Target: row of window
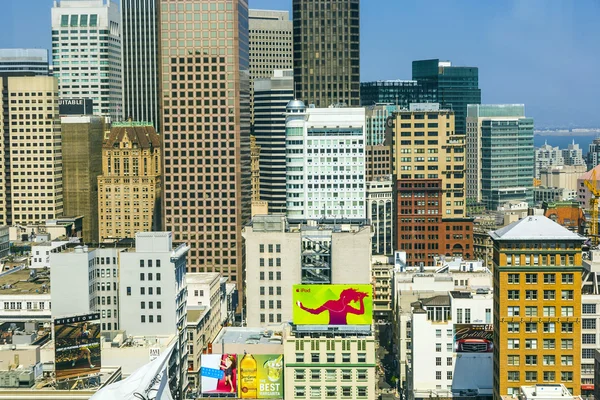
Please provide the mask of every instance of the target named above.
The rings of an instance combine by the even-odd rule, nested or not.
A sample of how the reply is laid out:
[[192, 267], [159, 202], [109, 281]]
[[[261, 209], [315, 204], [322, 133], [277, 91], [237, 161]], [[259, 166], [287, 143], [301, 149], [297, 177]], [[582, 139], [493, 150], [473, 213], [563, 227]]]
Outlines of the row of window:
[[[150, 323], [154, 323], [155, 321], [154, 315], [150, 315], [146, 316], [147, 315], [141, 315], [141, 323], [146, 323], [146, 322]], [[162, 316], [160, 315], [156, 315], [156, 323], [162, 323]]]
[[[508, 300], [521, 300], [521, 290], [508, 290], [507, 294], [508, 296]], [[538, 300], [538, 290], [525, 290], [525, 300]], [[543, 300], [556, 300], [556, 290], [543, 290]], [[574, 290], [561, 290], [561, 300], [574, 300]]]
[[[523, 256], [526, 265], [559, 265], [563, 266], [568, 265], [574, 265], [574, 256], [572, 255], [567, 256], [563, 255], [541, 255], [536, 254], [532, 255], [527, 254]], [[517, 266], [521, 265], [521, 261], [522, 255], [507, 255], [506, 263], [508, 266], [513, 265]]]
[[[530, 366], [534, 366], [538, 365], [538, 359], [541, 359], [543, 366], [556, 365], [557, 360], [555, 355], [543, 355], [542, 357], [538, 357], [538, 355], [525, 355], [524, 357], [525, 365]], [[563, 366], [572, 366], [574, 361], [574, 355], [560, 355], [560, 364]], [[521, 361], [523, 357], [519, 355], [508, 355], [507, 364], [513, 366], [517, 366], [521, 365]]]
[[[311, 353], [311, 360], [310, 358], [311, 363], [321, 363], [321, 355], [318, 353]], [[357, 363], [366, 363], [366, 353], [357, 353]], [[327, 353], [325, 359], [327, 363], [331, 363], [335, 362], [335, 353]], [[351, 353], [342, 353], [341, 357], [343, 363], [349, 363], [351, 359]], [[305, 363], [305, 358], [304, 353], [296, 353], [296, 363]]]
[[[542, 371], [542, 382], [556, 382], [556, 375], [555, 371]], [[525, 381], [530, 382], [538, 382], [538, 375], [537, 371], [525, 371]], [[520, 381], [520, 371], [507, 371], [507, 380], [510, 382], [516, 382]], [[561, 371], [560, 376], [561, 382], [573, 382], [573, 375], [574, 375], [572, 371]]]
[[[336, 381], [338, 378], [338, 369], [325, 369], [323, 372], [319, 369], [312, 369], [307, 372], [303, 369], [295, 369], [294, 376], [296, 381], [301, 380], [306, 380], [307, 378], [311, 380], [321, 380], [322, 378], [326, 381]], [[344, 369], [340, 371], [340, 379], [343, 381], [350, 381], [354, 379], [360, 380], [364, 380], [368, 379], [368, 374], [366, 369], [357, 369], [355, 375], [351, 369]]]
[[[574, 343], [574, 339], [560, 339], [561, 343], [561, 350], [568, 350], [573, 349]], [[543, 349], [550, 350], [556, 348], [556, 339], [543, 339]], [[525, 339], [525, 349], [538, 349], [538, 339]], [[508, 349], [520, 349], [520, 339], [507, 339]]]
[[[154, 288], [152, 287], [148, 287], [147, 290], [147, 294], [149, 295], [153, 295], [154, 293]], [[146, 288], [144, 287], [140, 287], [140, 295], [146, 295]], [[131, 296], [131, 288], [129, 285], [126, 289], [127, 296]], [[156, 295], [161, 295], [161, 287], [156, 287]]]
[[[277, 258], [273, 259], [274, 258], [268, 258], [268, 266], [271, 267], [275, 266], [280, 267], [281, 265], [281, 258]], [[262, 267], [266, 266], [265, 265], [265, 260], [264, 258], [260, 258], [259, 261], [259, 265]]]
[[[543, 317], [556, 317], [556, 307], [552, 306], [543, 306]], [[521, 306], [507, 306], [507, 316], [521, 316]], [[574, 316], [574, 306], [561, 306], [561, 317], [567, 317]], [[538, 306], [525, 306], [525, 316], [538, 316]], [[562, 326], [573, 323], [566, 323], [562, 322]]]
[[[574, 284], [574, 273], [561, 273], [561, 284]], [[526, 273], [525, 276], [525, 284], [538, 284], [538, 273]], [[543, 280], [544, 284], [556, 284], [556, 273], [543, 273]], [[520, 284], [520, 274], [516, 273], [517, 274], [508, 274], [508, 284]]]
[[[306, 398], [307, 392], [310, 394], [310, 398], [314, 398], [321, 399], [323, 391], [321, 387], [317, 386], [312, 386], [308, 387], [302, 386], [294, 386], [294, 394], [295, 398]], [[341, 398], [351, 398], [353, 395], [353, 391], [352, 387], [346, 387], [338, 388], [334, 386], [327, 386], [324, 391], [325, 393], [325, 397], [334, 399]], [[368, 391], [367, 387], [356, 387], [356, 398], [368, 398]]]
[[[281, 245], [279, 244], [268, 244], [268, 253], [273, 253], [275, 248], [275, 252], [277, 253], [281, 253]], [[259, 247], [259, 251], [260, 253], [264, 253], [265, 251], [265, 244], [260, 244]]]
[[[150, 281], [154, 280], [153, 279], [153, 274], [151, 273], [147, 273], [147, 280]], [[161, 273], [156, 273], [155, 276], [156, 281], [160, 281], [161, 279]], [[145, 280], [145, 276], [146, 274], [142, 273], [140, 273], [140, 281], [144, 281]]]
[[[147, 263], [146, 261], [141, 259], [140, 262], [140, 267], [145, 267], [145, 266], [149, 267], [153, 267], [153, 260], [147, 260]], [[161, 260], [157, 260], [159, 259], [155, 260], [155, 266], [157, 267], [161, 267]]]

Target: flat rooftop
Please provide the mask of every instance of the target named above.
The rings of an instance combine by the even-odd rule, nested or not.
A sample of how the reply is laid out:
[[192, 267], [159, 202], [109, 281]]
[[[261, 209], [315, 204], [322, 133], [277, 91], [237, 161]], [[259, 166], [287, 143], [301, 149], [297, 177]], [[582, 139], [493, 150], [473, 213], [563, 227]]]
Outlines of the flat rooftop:
[[203, 272], [199, 273], [190, 273], [186, 274], [186, 283], [203, 284], [208, 284], [212, 283], [215, 279], [219, 279], [220, 284], [220, 274], [215, 272]]
[[14, 294], [37, 293], [39, 294], [50, 293], [50, 275], [37, 272], [35, 276], [30, 276], [30, 272], [34, 271], [23, 267], [22, 269], [14, 269], [6, 272], [0, 276], [0, 294]]
[[188, 307], [187, 310], [187, 322], [190, 323], [196, 323], [200, 321], [208, 311], [210, 309], [207, 307], [198, 307], [192, 308]]
[[223, 328], [218, 336], [213, 343], [238, 344], [282, 344], [280, 343], [276, 343], [270, 340], [270, 338], [274, 332], [281, 332], [284, 328], [277, 326], [272, 328], [257, 328], [235, 327], [229, 327]]

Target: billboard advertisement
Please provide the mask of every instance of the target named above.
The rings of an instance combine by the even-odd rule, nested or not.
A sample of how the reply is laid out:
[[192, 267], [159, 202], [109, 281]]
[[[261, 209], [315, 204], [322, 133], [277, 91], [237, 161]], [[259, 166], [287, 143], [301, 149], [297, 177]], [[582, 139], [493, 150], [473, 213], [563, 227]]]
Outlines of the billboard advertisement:
[[237, 394], [237, 381], [238, 377], [237, 358], [236, 354], [203, 354], [201, 357], [201, 369], [200, 371], [202, 394], [230, 394], [234, 396]]
[[458, 353], [489, 353], [493, 352], [493, 326], [490, 324], [454, 324], [454, 350]]
[[54, 324], [55, 350], [55, 369], [56, 379], [61, 379], [75, 377], [92, 373], [99, 372], [101, 365], [100, 328], [100, 313], [95, 313], [64, 318], [55, 319]]
[[283, 376], [283, 355], [273, 354], [269, 355], [261, 354], [246, 354], [237, 356], [240, 361], [239, 366], [239, 398], [246, 399], [281, 399], [284, 397]]
[[372, 285], [357, 284], [355, 285], [293, 285], [293, 323], [297, 325], [372, 325]]
[[59, 113], [61, 116], [68, 115], [93, 115], [93, 100], [91, 99], [75, 98], [77, 99], [59, 99]]

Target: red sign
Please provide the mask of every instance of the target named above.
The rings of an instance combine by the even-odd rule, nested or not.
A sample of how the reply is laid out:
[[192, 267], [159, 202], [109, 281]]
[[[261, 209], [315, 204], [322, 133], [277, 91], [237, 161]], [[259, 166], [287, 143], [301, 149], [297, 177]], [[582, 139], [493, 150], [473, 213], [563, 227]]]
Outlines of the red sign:
[[581, 387], [582, 390], [594, 390], [594, 385], [592, 384], [582, 384]]

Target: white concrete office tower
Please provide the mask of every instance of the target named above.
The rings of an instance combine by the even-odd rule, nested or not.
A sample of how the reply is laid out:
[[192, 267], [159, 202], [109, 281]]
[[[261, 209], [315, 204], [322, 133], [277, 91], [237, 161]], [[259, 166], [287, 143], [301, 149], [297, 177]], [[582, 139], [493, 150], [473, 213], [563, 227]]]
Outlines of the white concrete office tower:
[[365, 198], [366, 194], [365, 183], [365, 108], [330, 107], [326, 108], [306, 108], [302, 101], [294, 100], [288, 104], [286, 111], [286, 182], [287, 216], [289, 220], [297, 220], [357, 221], [366, 219]]
[[291, 321], [292, 315], [292, 288], [294, 284], [369, 284], [371, 280], [371, 242], [372, 230], [370, 225], [352, 224], [333, 225], [335, 224], [320, 225], [313, 221], [308, 224], [290, 225], [283, 214], [273, 215], [254, 216], [250, 225], [244, 227], [242, 232], [246, 245], [246, 312], [247, 326], [266, 326]]
[[366, 212], [373, 226], [374, 232], [372, 243], [372, 255], [392, 255], [394, 251], [393, 229], [395, 216], [394, 213], [394, 184], [391, 174], [390, 176], [380, 177], [375, 180], [366, 182]]
[[547, 144], [547, 142], [540, 147], [535, 149], [534, 156], [534, 165], [535, 169], [534, 173], [536, 179], [540, 179], [542, 169], [552, 166], [556, 166], [565, 165], [565, 161], [563, 157], [562, 152], [559, 147], [554, 147]]
[[285, 113], [287, 104], [294, 99], [293, 70], [275, 70], [269, 78], [255, 79], [254, 84], [254, 117], [253, 134], [256, 139], [256, 143], [260, 148], [259, 158], [260, 180], [260, 200], [268, 203], [269, 212], [284, 213], [286, 209], [286, 147], [285, 124]]
[[158, 9], [156, 0], [121, 0], [122, 32], [122, 66], [123, 88], [123, 118], [127, 120], [151, 122], [158, 132], [163, 132], [159, 128], [159, 110], [158, 33]]
[[52, 10], [52, 55], [53, 73], [59, 80], [60, 98], [92, 98], [94, 105], [94, 115], [111, 116], [113, 121], [121, 121], [123, 112], [122, 103], [121, 28], [121, 18], [118, 4], [105, 0], [55, 0]]
[[48, 50], [44, 49], [0, 49], [0, 74], [6, 73], [13, 74], [22, 74], [48, 76], [49, 72]]
[[285, 70], [293, 68], [293, 58], [292, 33], [293, 25], [290, 19], [288, 11], [254, 10], [250, 9], [248, 13], [249, 54], [251, 114], [252, 118], [252, 122], [254, 122], [253, 91], [253, 82], [257, 79], [266, 78], [270, 78], [275, 70]]
[[121, 323], [122, 329], [133, 335], [169, 335], [175, 332], [184, 333], [186, 322], [186, 314], [187, 292], [185, 281], [185, 274], [189, 247], [184, 244], [176, 246], [172, 243], [172, 232], [141, 232], [136, 234], [135, 243], [135, 251], [121, 253], [120, 287]]
[[4, 76], [0, 73], [0, 105], [5, 112], [0, 121], [0, 130], [3, 135], [0, 151], [2, 158], [0, 169], [0, 225], [27, 224], [38, 223], [46, 220], [61, 217], [63, 213], [62, 152], [60, 121], [58, 111], [58, 86], [55, 78], [46, 76]]

